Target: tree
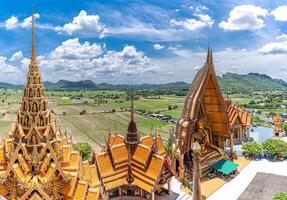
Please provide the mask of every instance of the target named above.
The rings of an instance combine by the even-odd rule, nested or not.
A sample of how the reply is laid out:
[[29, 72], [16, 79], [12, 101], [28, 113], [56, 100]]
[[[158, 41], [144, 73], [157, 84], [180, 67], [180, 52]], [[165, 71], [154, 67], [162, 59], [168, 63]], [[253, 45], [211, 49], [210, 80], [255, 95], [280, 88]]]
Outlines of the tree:
[[281, 192], [280, 192], [276, 194], [275, 195], [272, 199], [273, 200], [287, 200], [287, 193]]
[[257, 103], [253, 100], [252, 99], [249, 103], [249, 105], [253, 105]]
[[265, 152], [270, 155], [274, 156], [276, 159], [280, 159], [281, 161], [287, 154], [287, 144], [284, 140], [276, 139], [267, 139], [262, 145], [264, 152]]
[[173, 155], [172, 154], [172, 148], [173, 142], [171, 137], [171, 135], [168, 139], [166, 146], [165, 146], [167, 154], [171, 159]]
[[284, 123], [283, 125], [283, 129], [287, 134], [287, 123]]
[[91, 157], [92, 149], [90, 145], [91, 144], [85, 143], [76, 143], [78, 144], [74, 144], [73, 146], [75, 150], [79, 151], [82, 157], [82, 160], [87, 160]]
[[243, 153], [251, 157], [252, 157], [261, 153], [262, 152], [262, 148], [261, 144], [256, 143], [255, 141], [250, 141], [252, 142], [247, 142], [243, 144], [242, 149]]

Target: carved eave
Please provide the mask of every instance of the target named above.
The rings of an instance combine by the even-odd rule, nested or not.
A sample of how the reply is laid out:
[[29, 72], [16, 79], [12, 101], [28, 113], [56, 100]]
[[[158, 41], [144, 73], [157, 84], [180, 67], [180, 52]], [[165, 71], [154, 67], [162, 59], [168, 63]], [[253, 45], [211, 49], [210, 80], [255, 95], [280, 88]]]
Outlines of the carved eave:
[[19, 198], [19, 200], [24, 200], [28, 199], [29, 195], [30, 197], [29, 199], [35, 200], [40, 197], [41, 199], [48, 200], [53, 200], [53, 199], [49, 197], [41, 187], [39, 187], [40, 183], [39, 185], [37, 178], [35, 176], [32, 181], [32, 187], [30, 187], [26, 193]]

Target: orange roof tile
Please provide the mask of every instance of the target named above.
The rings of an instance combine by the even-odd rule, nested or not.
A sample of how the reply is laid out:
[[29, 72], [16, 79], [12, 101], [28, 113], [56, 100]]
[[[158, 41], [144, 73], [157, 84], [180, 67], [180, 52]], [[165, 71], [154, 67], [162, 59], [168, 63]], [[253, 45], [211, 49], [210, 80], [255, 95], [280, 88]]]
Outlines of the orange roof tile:
[[116, 134], [114, 138], [113, 145], [115, 145], [120, 144], [124, 142], [124, 137], [122, 135], [118, 134]]
[[142, 137], [140, 141], [140, 143], [145, 145], [149, 147], [152, 147], [153, 145], [153, 136], [151, 135], [147, 135], [143, 137]]
[[157, 145], [157, 154], [160, 155], [165, 155], [166, 153], [165, 147], [163, 143], [162, 139], [159, 134], [158, 136], [157, 134], [157, 141], [156, 139]]
[[138, 144], [134, 153], [132, 157], [132, 160], [139, 163], [144, 166], [147, 164], [149, 157], [151, 153], [151, 148], [149, 148], [146, 146], [142, 144]]
[[73, 200], [84, 200], [86, 199], [86, 195], [88, 190], [88, 183], [85, 181], [78, 181], [75, 192], [73, 196]]
[[90, 168], [88, 161], [83, 161], [82, 163], [83, 177], [84, 180], [87, 181], [91, 179], [91, 175]]
[[109, 154], [106, 152], [98, 155], [96, 155], [96, 157], [97, 165], [101, 176], [103, 177], [107, 176], [111, 174], [113, 174], [114, 171], [113, 168], [112, 164]]
[[86, 200], [98, 200], [99, 198], [100, 191], [98, 187], [97, 189], [95, 188], [89, 188], [87, 193]]
[[98, 179], [98, 174], [95, 164], [91, 165], [90, 164], [91, 179], [91, 185], [94, 186], [99, 186], [100, 184], [99, 177]]
[[120, 144], [112, 146], [111, 149], [111, 154], [113, 158], [114, 163], [117, 164], [124, 162], [127, 162], [128, 158], [128, 151], [126, 146], [125, 143], [120, 143]]

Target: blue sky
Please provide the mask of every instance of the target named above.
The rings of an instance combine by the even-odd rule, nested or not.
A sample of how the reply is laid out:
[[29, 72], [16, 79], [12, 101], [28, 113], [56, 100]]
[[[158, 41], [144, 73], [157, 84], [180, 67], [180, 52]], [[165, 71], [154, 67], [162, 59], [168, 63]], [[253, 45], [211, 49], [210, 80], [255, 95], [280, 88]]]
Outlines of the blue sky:
[[14, 83], [24, 83], [29, 60], [31, 41], [31, 32], [30, 27], [32, 4], [35, 4], [37, 54], [44, 80], [54, 82], [60, 79], [77, 80], [90, 79], [98, 83], [104, 82], [111, 83], [162, 83], [180, 81], [190, 82], [196, 72], [204, 63], [205, 56], [208, 45], [213, 49], [216, 70], [219, 75], [228, 72], [244, 74], [251, 72], [264, 73], [272, 77], [287, 80], [287, 1], [258, 0], [254, 1], [227, 0], [219, 1], [162, 1], [81, 1], [75, 0], [9, 1], [3, 0], [2, 4], [6, 7], [0, 10], [0, 71], [0, 81]]

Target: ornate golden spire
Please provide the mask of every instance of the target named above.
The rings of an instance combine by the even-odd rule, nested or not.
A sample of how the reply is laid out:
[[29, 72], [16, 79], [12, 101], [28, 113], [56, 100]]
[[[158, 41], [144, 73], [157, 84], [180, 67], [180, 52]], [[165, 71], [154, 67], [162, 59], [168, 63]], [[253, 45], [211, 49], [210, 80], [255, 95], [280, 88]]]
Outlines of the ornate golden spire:
[[21, 107], [18, 113], [18, 118], [17, 116], [18, 121], [24, 129], [28, 130], [34, 126], [45, 127], [50, 123], [51, 119], [50, 113], [47, 108], [47, 102], [46, 98], [44, 94], [44, 88], [41, 82], [41, 73], [40, 75], [38, 64], [36, 60], [35, 34], [34, 15], [34, 10], [32, 13], [32, 23], [31, 27], [32, 37], [31, 58], [29, 66], [29, 70], [27, 74], [27, 80], [26, 84], [24, 88], [24, 92], [21, 104]]
[[131, 96], [131, 101], [130, 116], [130, 122], [128, 128], [128, 132], [132, 133], [137, 134], [137, 129], [136, 124], [134, 120], [134, 92], [132, 87]]
[[31, 64], [37, 63], [36, 62], [36, 53], [35, 38], [35, 32], [34, 28], [35, 30], [34, 19], [34, 10], [33, 8], [32, 17], [32, 23], [31, 27], [32, 31], [32, 45], [31, 60], [30, 59]]

